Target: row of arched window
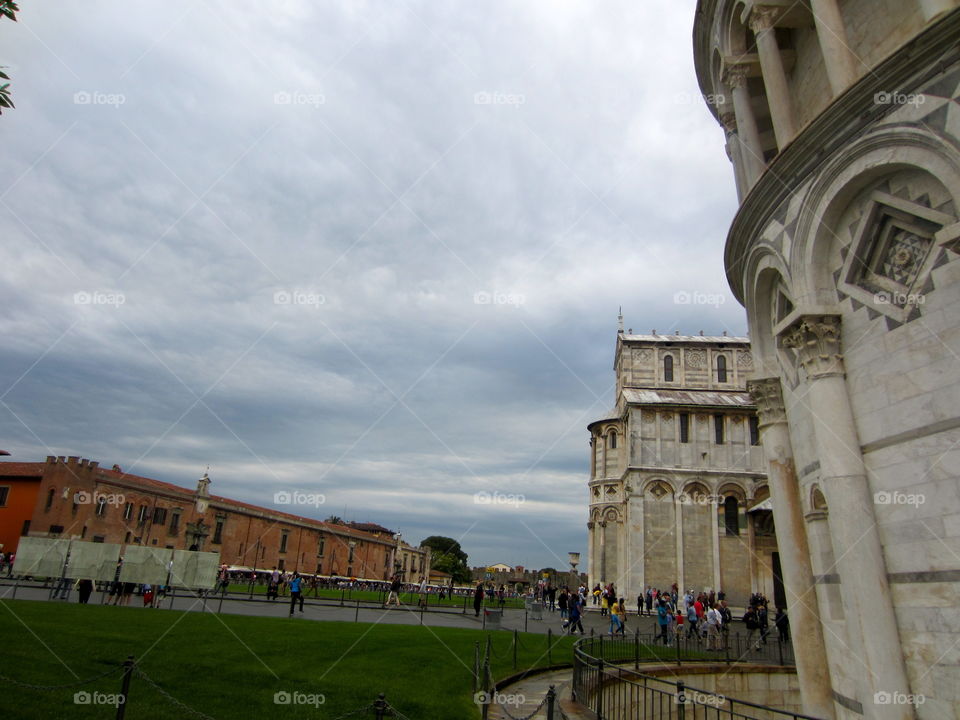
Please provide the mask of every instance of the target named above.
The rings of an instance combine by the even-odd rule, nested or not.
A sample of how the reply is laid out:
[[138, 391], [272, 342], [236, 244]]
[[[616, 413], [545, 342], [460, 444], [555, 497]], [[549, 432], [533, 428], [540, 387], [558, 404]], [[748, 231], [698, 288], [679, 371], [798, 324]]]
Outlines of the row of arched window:
[[[728, 382], [727, 359], [725, 355], [718, 355], [716, 359], [716, 365], [715, 370], [718, 383], [724, 383]], [[666, 355], [663, 359], [663, 376], [665, 382], [674, 382], [674, 359], [672, 355]]]

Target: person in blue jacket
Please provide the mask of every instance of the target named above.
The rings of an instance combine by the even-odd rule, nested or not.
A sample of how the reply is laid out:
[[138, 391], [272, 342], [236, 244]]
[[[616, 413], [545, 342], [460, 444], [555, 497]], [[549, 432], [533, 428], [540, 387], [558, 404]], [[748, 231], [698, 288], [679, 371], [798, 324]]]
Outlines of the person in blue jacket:
[[289, 615], [292, 617], [294, 613], [294, 609], [298, 599], [299, 601], [299, 609], [300, 613], [304, 612], [303, 608], [304, 602], [302, 591], [302, 579], [298, 572], [294, 572], [293, 577], [289, 584], [291, 600], [290, 611]]

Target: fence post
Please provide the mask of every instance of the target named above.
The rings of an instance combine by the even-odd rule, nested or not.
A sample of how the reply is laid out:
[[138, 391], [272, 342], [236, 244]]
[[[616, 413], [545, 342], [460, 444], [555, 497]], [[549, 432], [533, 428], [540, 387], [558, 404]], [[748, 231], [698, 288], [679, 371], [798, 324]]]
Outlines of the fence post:
[[639, 633], [639, 629], [635, 631], [634, 654], [635, 666], [635, 670], [639, 669], [640, 652]]
[[360, 602], [359, 600], [356, 601], [355, 616], [355, 622], [359, 622], [358, 621]]
[[598, 674], [596, 701], [596, 710], [597, 720], [603, 720], [603, 691], [604, 669], [604, 663], [602, 659], [600, 659], [597, 666]]
[[556, 696], [555, 685], [550, 685], [547, 694], [547, 714], [546, 716], [547, 720], [553, 720], [554, 716], [554, 708]]
[[674, 639], [676, 647], [676, 661], [678, 666], [682, 665], [681, 664], [681, 652], [680, 647], [682, 636], [680, 633], [676, 633]]
[[517, 653], [519, 641], [518, 630], [514, 629], [513, 648], [513, 669], [516, 670], [517, 668]]
[[526, 609], [525, 608], [524, 627], [524, 631], [528, 633], [528, 613]]
[[423, 616], [425, 609], [426, 603], [429, 599], [425, 598], [423, 603], [421, 604], [420, 609], [420, 625], [423, 625]]
[[122, 701], [117, 706], [116, 720], [123, 720], [125, 716], [125, 712], [129, 699], [129, 692], [132, 673], [134, 666], [134, 656], [128, 655], [127, 660], [123, 663], [124, 670], [122, 679], [121, 694]]
[[376, 720], [381, 720], [385, 717], [387, 703], [386, 702], [384, 693], [380, 693], [373, 704], [375, 712], [375, 716]]
[[341, 589], [341, 600], [340, 604], [342, 608], [344, 606], [344, 602], [345, 590], [343, 589]]
[[601, 660], [605, 659], [604, 650], [604, 639], [603, 635], [599, 635], [599, 657]]
[[547, 648], [548, 666], [552, 666], [552, 660], [551, 656], [552, 648], [552, 628], [548, 628], [547, 639]]
[[678, 709], [677, 712], [677, 716], [678, 720], [684, 720], [685, 714], [685, 704], [686, 700], [685, 693], [685, 685], [683, 681], [677, 681], [677, 695], [676, 700]]

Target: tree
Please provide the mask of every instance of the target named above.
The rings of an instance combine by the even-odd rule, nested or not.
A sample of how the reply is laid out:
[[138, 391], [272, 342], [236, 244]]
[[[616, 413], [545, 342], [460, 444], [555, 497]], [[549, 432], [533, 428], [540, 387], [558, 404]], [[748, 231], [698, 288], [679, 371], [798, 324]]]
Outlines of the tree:
[[431, 569], [437, 570], [451, 574], [455, 583], [468, 583], [471, 579], [471, 574], [467, 563], [468, 557], [461, 547], [458, 541], [444, 536], [430, 536], [421, 542], [420, 545], [431, 548]]
[[[19, 8], [14, 0], [0, 0], [0, 17], [7, 17], [16, 23], [16, 14], [19, 10]], [[10, 83], [7, 82], [0, 85], [0, 115], [3, 108], [15, 108], [14, 104], [11, 98], [9, 89]], [[0, 79], [9, 81], [9, 76], [0, 69]]]

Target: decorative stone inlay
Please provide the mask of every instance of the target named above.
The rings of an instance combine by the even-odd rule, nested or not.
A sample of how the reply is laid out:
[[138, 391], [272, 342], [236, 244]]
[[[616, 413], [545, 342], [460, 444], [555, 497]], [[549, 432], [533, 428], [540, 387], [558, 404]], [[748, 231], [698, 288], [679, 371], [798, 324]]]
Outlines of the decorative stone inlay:
[[743, 421], [743, 416], [738, 414], [735, 414], [729, 417], [734, 424], [739, 424]]
[[781, 346], [796, 351], [799, 364], [806, 370], [808, 378], [812, 379], [843, 374], [843, 356], [839, 353], [840, 333], [840, 316], [836, 315], [804, 316], [780, 334], [779, 339]]
[[787, 422], [780, 378], [772, 377], [747, 381], [747, 390], [757, 407], [760, 427], [776, 424], [783, 424]]
[[748, 351], [739, 351], [737, 355], [737, 362], [738, 368], [745, 369], [749, 369], [753, 367], [753, 361], [752, 354]]
[[873, 313], [882, 313], [902, 323], [920, 313], [923, 293], [937, 255], [937, 243], [935, 237], [939, 231], [955, 222], [955, 218], [919, 203], [876, 190], [869, 198], [857, 223], [851, 230], [852, 238], [837, 279], [839, 292], [852, 298], [855, 309], [865, 304]]
[[641, 414], [641, 420], [642, 424], [647, 425], [653, 424], [655, 421], [655, 413], [651, 411], [643, 411]]
[[650, 361], [652, 354], [649, 349], [635, 349], [633, 353], [634, 362], [643, 363]]
[[700, 369], [704, 367], [706, 360], [706, 353], [702, 350], [690, 350], [685, 355], [686, 366], [691, 369]]
[[673, 414], [670, 412], [663, 412], [661, 415], [661, 421], [663, 425], [668, 425], [673, 423]]
[[709, 421], [709, 416], [705, 414], [697, 414], [697, 420], [699, 424], [703, 425], [708, 423]]
[[661, 482], [656, 482], [649, 488], [649, 492], [657, 499], [660, 499], [666, 495], [670, 492], [668, 488]]

